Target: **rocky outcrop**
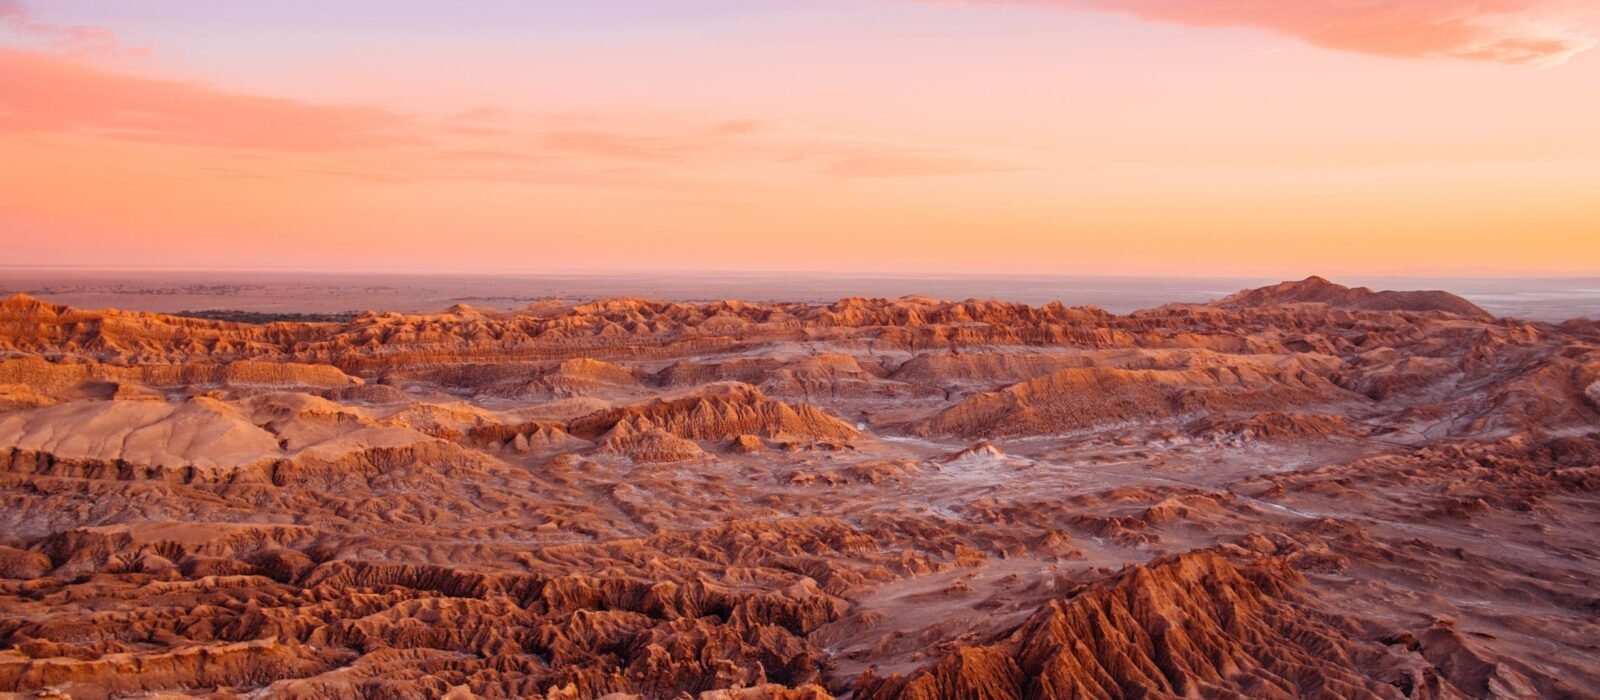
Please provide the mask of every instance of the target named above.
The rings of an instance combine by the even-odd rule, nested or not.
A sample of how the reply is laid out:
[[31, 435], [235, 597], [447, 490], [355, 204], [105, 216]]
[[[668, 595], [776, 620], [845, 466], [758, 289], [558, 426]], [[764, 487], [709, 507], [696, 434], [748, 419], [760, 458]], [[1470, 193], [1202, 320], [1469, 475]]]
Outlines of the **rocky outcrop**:
[[39, 553], [0, 545], [0, 578], [27, 580], [42, 577], [54, 567], [49, 557]]
[[326, 332], [322, 324], [273, 324], [261, 326], [194, 319], [150, 313], [84, 310], [50, 303], [18, 293], [0, 301], [0, 350], [27, 352], [64, 352], [102, 359], [117, 358], [139, 363], [181, 362], [204, 357], [214, 362], [238, 359], [270, 357], [281, 358], [285, 347]]
[[56, 399], [46, 395], [31, 386], [22, 384], [0, 384], [0, 411], [13, 411], [43, 406], [56, 403]]
[[1352, 288], [1333, 283], [1321, 277], [1312, 276], [1300, 281], [1288, 282], [1233, 294], [1218, 303], [1225, 307], [1257, 307], [1283, 304], [1310, 303], [1325, 304], [1333, 308], [1354, 309], [1370, 311], [1436, 311], [1477, 319], [1491, 319], [1492, 315], [1463, 298], [1443, 291], [1374, 291], [1364, 287]]
[[694, 442], [680, 437], [661, 428], [636, 419], [628, 419], [615, 424], [601, 440], [601, 452], [622, 455], [636, 462], [647, 463], [666, 463], [686, 461], [705, 457], [705, 452]]
[[687, 394], [601, 412], [575, 420], [568, 426], [571, 434], [588, 439], [597, 438], [622, 423], [628, 423], [635, 433], [657, 428], [679, 437], [694, 440], [727, 441], [746, 434], [781, 440], [855, 439], [861, 436], [858, 431], [842, 421], [811, 405], [792, 405], [769, 398], [759, 390], [744, 384], [732, 383], [713, 386]]
[[911, 677], [865, 677], [859, 682], [856, 696], [864, 699], [973, 697], [989, 698], [1124, 697], [1381, 698], [1401, 698], [1393, 686], [1364, 674], [1362, 665], [1381, 652], [1354, 640], [1338, 621], [1314, 610], [1296, 591], [1301, 577], [1279, 560], [1234, 563], [1215, 553], [1197, 552], [1126, 570], [1111, 580], [1044, 606], [1013, 632], [990, 645], [962, 648]]
[[0, 658], [0, 687], [31, 691], [67, 687], [72, 697], [107, 698], [152, 691], [198, 686], [207, 687], [232, 687], [256, 685], [277, 679], [311, 676], [334, 669], [353, 658], [347, 651], [308, 648], [299, 644], [265, 640], [199, 645], [154, 654], [116, 653], [83, 660], [65, 657], [34, 659]]
[[554, 367], [540, 372], [534, 380], [520, 387], [517, 393], [521, 395], [534, 394], [547, 394], [554, 398], [596, 395], [625, 394], [639, 386], [639, 371], [608, 362], [589, 358], [574, 358], [559, 362]]
[[0, 360], [0, 384], [17, 384], [29, 386], [49, 394], [62, 394], [88, 383], [96, 382], [170, 388], [210, 388], [227, 387], [245, 389], [332, 391], [359, 386], [362, 382], [331, 366], [293, 362], [273, 362], [241, 360], [220, 364], [205, 362], [182, 364], [140, 364], [129, 366], [110, 365], [93, 361], [73, 362], [51, 362], [34, 356]]
[[920, 385], [957, 383], [996, 384], [1006, 385], [1047, 375], [1069, 367], [1084, 366], [1088, 359], [1080, 355], [1040, 353], [1019, 354], [1015, 353], [944, 353], [927, 353], [919, 354], [902, 364], [889, 376], [893, 379]]
[[945, 463], [961, 466], [966, 465], [986, 464], [1005, 459], [1007, 456], [1001, 448], [987, 441], [980, 441], [943, 458]]
[[82, 402], [43, 407], [0, 416], [0, 448], [48, 453], [62, 459], [117, 461], [164, 467], [195, 467], [206, 470], [228, 471], [274, 459], [281, 454], [277, 437], [256, 425], [228, 404], [205, 398], [196, 398], [177, 404], [143, 401]]
[[746, 454], [750, 454], [762, 451], [765, 446], [761, 439], [755, 435], [745, 434], [741, 434], [733, 439], [730, 444], [730, 448], [737, 453]]
[[1160, 421], [1202, 412], [1227, 411], [1257, 411], [1334, 401], [1340, 392], [1318, 376], [1292, 370], [1247, 377], [1238, 372], [1219, 372], [1207, 370], [1130, 370], [1093, 367], [1067, 369], [994, 392], [976, 395], [940, 412], [916, 428], [918, 434], [977, 438], [1056, 434], [1126, 423]]
[[1365, 434], [1364, 431], [1341, 416], [1324, 414], [1269, 412], [1242, 418], [1223, 418], [1215, 417], [1203, 418], [1185, 426], [1184, 431], [1191, 436], [1214, 439], [1229, 439], [1280, 442], [1332, 437], [1353, 437]]

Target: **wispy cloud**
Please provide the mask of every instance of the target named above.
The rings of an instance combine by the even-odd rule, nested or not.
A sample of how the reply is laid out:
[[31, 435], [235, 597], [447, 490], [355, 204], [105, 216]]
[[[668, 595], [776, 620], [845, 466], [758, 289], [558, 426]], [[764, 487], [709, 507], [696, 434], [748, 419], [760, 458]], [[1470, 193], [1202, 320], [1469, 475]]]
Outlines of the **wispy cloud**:
[[1017, 169], [1015, 165], [950, 148], [888, 142], [745, 118], [670, 120], [611, 114], [519, 114], [491, 104], [446, 116], [411, 114], [384, 107], [325, 103], [242, 92], [210, 84], [152, 76], [121, 59], [147, 52], [125, 48], [111, 32], [97, 27], [55, 24], [37, 19], [20, 0], [0, 0], [0, 33], [22, 38], [17, 46], [0, 48], [0, 136], [50, 134], [89, 137], [73, 147], [117, 149], [117, 144], [152, 144], [212, 152], [195, 156], [220, 177], [283, 179], [307, 176], [351, 179], [377, 184], [406, 184], [427, 181], [529, 182], [610, 187], [670, 187], [733, 177], [745, 184], [751, 172], [778, 178], [900, 178], [970, 175]]
[[323, 151], [388, 146], [414, 141], [418, 136], [409, 128], [409, 117], [376, 107], [317, 104], [290, 99], [242, 94], [200, 84], [120, 74], [51, 54], [0, 48], [0, 132], [92, 133], [123, 140], [173, 144], [289, 151]]
[[148, 53], [144, 49], [124, 47], [110, 31], [99, 27], [76, 25], [59, 25], [37, 20], [20, 0], [0, 0], [0, 26], [20, 35], [45, 42], [54, 50], [75, 55], [90, 56], [101, 56], [125, 54], [142, 55]]
[[1253, 27], [1280, 33], [1326, 48], [1393, 57], [1426, 58], [1446, 57], [1545, 66], [1558, 65], [1600, 43], [1600, 33], [1592, 3], [1575, 0], [969, 0], [968, 4], [1025, 4], [1075, 10], [1106, 11], [1132, 15], [1146, 20], [1204, 27]]

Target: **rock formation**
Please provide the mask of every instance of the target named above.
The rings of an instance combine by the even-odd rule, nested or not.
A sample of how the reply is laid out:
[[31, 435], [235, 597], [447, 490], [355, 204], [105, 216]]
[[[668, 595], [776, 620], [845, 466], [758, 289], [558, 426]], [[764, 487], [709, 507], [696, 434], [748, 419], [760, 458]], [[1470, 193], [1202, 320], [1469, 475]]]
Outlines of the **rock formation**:
[[858, 431], [838, 419], [811, 405], [794, 406], [768, 398], [760, 391], [747, 385], [734, 383], [712, 385], [689, 394], [675, 396], [601, 412], [572, 421], [571, 432], [581, 437], [596, 437], [622, 423], [629, 423], [640, 429], [658, 428], [670, 434], [689, 439], [726, 441], [746, 434], [785, 440], [853, 439], [859, 436]]
[[856, 694], [863, 698], [928, 698], [1207, 697], [1298, 698], [1316, 696], [1377, 699], [1402, 697], [1372, 666], [1381, 652], [1377, 645], [1356, 643], [1340, 625], [1298, 596], [1300, 575], [1280, 560], [1236, 564], [1211, 552], [1194, 552], [1147, 566], [1138, 564], [1110, 579], [1040, 608], [1012, 633], [990, 645], [960, 648], [912, 677], [864, 678]]
[[1311, 303], [1324, 304], [1333, 308], [1379, 311], [1409, 311], [1426, 312], [1435, 311], [1484, 320], [1493, 318], [1487, 312], [1463, 298], [1443, 291], [1373, 291], [1364, 287], [1352, 288], [1333, 283], [1321, 277], [1313, 276], [1300, 281], [1284, 283], [1245, 291], [1222, 300], [1221, 305], [1235, 307], [1266, 306], [1297, 303]]

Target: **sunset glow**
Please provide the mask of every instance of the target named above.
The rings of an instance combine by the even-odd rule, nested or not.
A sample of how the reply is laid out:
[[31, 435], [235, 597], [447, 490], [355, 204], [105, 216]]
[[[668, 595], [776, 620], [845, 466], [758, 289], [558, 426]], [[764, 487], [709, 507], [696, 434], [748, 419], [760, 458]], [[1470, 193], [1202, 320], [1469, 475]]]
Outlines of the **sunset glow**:
[[0, 219], [9, 265], [448, 271], [782, 270], [1164, 274], [1595, 273], [1600, 264], [1600, 14], [1588, 0], [1237, 1], [1175, 0], [733, 0], [431, 3], [402, 1], [227, 3], [185, 0], [108, 4], [89, 0], [0, 0]]

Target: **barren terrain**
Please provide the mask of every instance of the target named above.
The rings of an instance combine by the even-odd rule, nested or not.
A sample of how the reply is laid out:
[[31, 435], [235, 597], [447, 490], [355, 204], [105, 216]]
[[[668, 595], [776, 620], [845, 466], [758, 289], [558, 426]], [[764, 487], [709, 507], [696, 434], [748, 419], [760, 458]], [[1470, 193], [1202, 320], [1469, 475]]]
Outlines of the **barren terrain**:
[[246, 323], [71, 307], [20, 294], [0, 301], [0, 691], [25, 697], [588, 698], [617, 694], [662, 698], [1580, 698], [1600, 696], [1600, 321], [1501, 319], [1448, 292], [1375, 292], [1310, 277], [1201, 304], [1173, 304], [1120, 315], [1094, 308], [916, 297], [789, 303], [536, 300], [507, 312], [460, 305], [435, 313], [368, 312], [327, 322]]

